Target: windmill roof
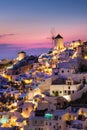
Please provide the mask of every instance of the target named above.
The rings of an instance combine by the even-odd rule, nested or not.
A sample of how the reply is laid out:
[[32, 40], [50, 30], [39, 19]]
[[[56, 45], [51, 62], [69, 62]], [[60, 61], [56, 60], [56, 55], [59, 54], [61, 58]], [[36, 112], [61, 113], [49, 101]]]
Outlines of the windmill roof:
[[23, 51], [19, 51], [21, 52], [18, 52], [18, 54], [22, 53], [26, 54], [27, 53]]
[[57, 39], [62, 38], [63, 40], [63, 37], [59, 34], [54, 38]]

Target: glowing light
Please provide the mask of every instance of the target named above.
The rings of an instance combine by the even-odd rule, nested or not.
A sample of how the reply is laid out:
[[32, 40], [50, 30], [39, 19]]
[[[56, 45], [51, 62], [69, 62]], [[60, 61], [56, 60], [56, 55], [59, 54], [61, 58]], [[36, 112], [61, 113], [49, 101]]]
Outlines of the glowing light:
[[6, 123], [8, 122], [8, 117], [4, 116], [0, 119], [0, 123], [3, 123], [1, 124]]
[[51, 120], [53, 116], [52, 114], [48, 113], [46, 115], [45, 113], [45, 117], [47, 120]]
[[85, 55], [84, 58], [85, 59], [87, 60], [87, 55]]
[[1, 75], [5, 78], [7, 78], [10, 82], [12, 80], [11, 76], [6, 74]]
[[24, 130], [24, 128], [20, 128], [20, 130]]
[[32, 83], [32, 79], [25, 79], [23, 80], [25, 84], [31, 84]]

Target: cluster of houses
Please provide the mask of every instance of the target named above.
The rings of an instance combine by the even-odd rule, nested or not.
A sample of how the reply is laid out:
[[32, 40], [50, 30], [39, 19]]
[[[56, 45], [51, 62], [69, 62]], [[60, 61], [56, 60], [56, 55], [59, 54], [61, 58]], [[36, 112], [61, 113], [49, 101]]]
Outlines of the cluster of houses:
[[74, 41], [72, 42], [69, 47], [65, 47], [64, 44], [63, 37], [58, 34], [54, 39], [54, 48], [48, 52], [44, 54], [42, 54], [38, 57], [34, 56], [27, 56], [25, 52], [22, 52], [24, 51], [18, 53], [18, 57], [14, 59], [11, 61], [8, 60], [0, 61], [0, 65], [2, 65], [2, 68], [0, 70], [0, 130], [87, 130], [87, 105], [85, 104], [72, 104], [71, 102], [81, 98], [83, 94], [87, 92], [87, 71], [83, 72], [83, 73], [79, 71], [79, 66], [78, 57], [84, 58], [82, 59], [84, 60], [86, 64], [87, 56], [87, 42], [81, 41], [82, 40]]

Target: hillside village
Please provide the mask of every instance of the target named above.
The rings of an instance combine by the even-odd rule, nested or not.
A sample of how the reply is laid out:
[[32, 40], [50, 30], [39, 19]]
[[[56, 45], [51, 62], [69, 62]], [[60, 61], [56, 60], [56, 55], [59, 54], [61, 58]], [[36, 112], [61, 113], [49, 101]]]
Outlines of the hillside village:
[[[38, 56], [32, 56], [34, 55], [29, 56], [23, 51], [19, 52], [17, 57], [11, 60], [9, 59], [4, 59], [0, 61], [0, 130], [87, 130], [87, 94], [87, 42], [82, 40], [72, 41], [69, 46], [65, 46], [63, 37], [59, 33], [54, 39], [54, 48], [49, 50], [47, 53], [42, 54]], [[83, 100], [84, 97], [84, 102]]]

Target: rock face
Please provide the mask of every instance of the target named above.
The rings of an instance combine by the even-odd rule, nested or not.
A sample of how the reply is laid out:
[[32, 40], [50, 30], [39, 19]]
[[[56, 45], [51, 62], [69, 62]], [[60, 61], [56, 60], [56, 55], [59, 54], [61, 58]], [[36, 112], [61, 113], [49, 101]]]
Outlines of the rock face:
[[85, 58], [79, 57], [78, 58], [78, 68], [80, 72], [87, 72], [87, 60], [83, 59]]
[[50, 89], [51, 82], [51, 78], [49, 78], [47, 79], [40, 84], [39, 87], [42, 93], [43, 92], [44, 92]]

